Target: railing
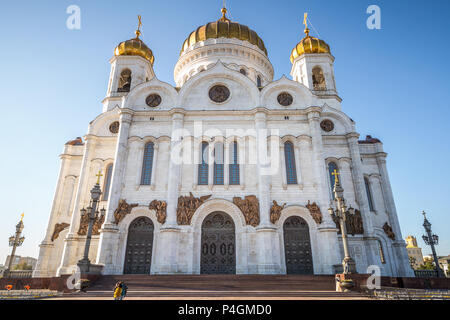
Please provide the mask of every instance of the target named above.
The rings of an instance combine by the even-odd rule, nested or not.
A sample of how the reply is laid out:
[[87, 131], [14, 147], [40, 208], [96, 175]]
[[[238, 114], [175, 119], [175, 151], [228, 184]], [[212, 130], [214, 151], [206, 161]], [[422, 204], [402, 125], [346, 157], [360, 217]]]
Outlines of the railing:
[[415, 277], [420, 278], [434, 278], [438, 277], [438, 274], [436, 270], [414, 270], [415, 276]]
[[28, 278], [32, 278], [32, 275], [33, 271], [31, 270], [14, 270], [10, 271], [6, 271], [4, 275], [4, 277], [13, 278], [21, 278], [19, 279]]

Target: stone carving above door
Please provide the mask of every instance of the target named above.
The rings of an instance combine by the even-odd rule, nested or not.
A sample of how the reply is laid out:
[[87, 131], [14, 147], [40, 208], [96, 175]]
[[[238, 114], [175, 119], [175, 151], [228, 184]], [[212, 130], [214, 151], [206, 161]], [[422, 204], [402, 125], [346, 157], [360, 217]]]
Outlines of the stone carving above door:
[[[347, 234], [351, 234], [352, 236], [356, 234], [364, 234], [364, 231], [362, 218], [361, 213], [359, 210], [355, 210], [355, 214], [348, 214], [347, 217], [346, 224]], [[339, 220], [333, 213], [332, 218], [335, 223], [338, 230], [338, 234], [342, 234], [341, 233]]]
[[233, 199], [233, 203], [237, 206], [238, 206], [244, 215], [246, 222], [246, 224], [255, 227], [259, 225], [260, 221], [259, 206], [259, 202], [256, 196], [252, 195], [248, 196], [247, 196], [243, 199], [239, 197], [234, 197]]
[[281, 215], [281, 211], [285, 208], [286, 204], [286, 203], [281, 206], [274, 200], [273, 199], [273, 204], [270, 210], [270, 219], [273, 224], [275, 224], [279, 219]]
[[308, 199], [308, 203], [306, 206], [315, 222], [318, 224], [321, 224], [322, 222], [323, 217], [319, 206], [314, 202], [313, 201], [312, 205]]
[[181, 196], [178, 198], [177, 215], [177, 221], [178, 225], [190, 225], [193, 216], [195, 212], [205, 201], [209, 199], [212, 195], [203, 196], [198, 198], [194, 197], [192, 193], [188, 196]]
[[128, 204], [125, 199], [120, 199], [119, 202], [118, 206], [114, 213], [115, 222], [113, 223], [118, 224], [119, 224], [123, 219], [126, 215], [130, 214], [133, 208], [138, 206], [138, 204]]
[[166, 220], [167, 215], [166, 211], [167, 207], [167, 203], [165, 201], [161, 201], [155, 200], [150, 203], [149, 208], [151, 210], [155, 210], [156, 214], [157, 221], [161, 224], [164, 224]]
[[54, 228], [54, 231], [52, 235], [51, 240], [52, 242], [58, 238], [60, 233], [64, 230], [70, 226], [70, 224], [66, 223], [57, 223]]
[[[78, 235], [83, 236], [87, 235], [87, 232], [89, 224], [89, 217], [90, 213], [88, 209], [81, 217], [80, 220], [80, 224], [79, 229], [77, 233]], [[100, 235], [99, 231], [105, 220], [105, 215], [99, 215], [94, 221], [92, 231], [92, 235]]]
[[393, 231], [392, 227], [387, 223], [389, 222], [385, 222], [384, 226], [383, 224], [383, 229], [386, 234], [391, 240], [395, 240], [396, 237], [394, 232]]

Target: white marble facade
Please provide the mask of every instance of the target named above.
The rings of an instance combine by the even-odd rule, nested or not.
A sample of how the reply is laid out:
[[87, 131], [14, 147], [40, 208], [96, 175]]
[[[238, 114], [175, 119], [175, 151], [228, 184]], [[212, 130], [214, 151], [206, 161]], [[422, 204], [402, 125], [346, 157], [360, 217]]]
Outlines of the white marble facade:
[[[349, 237], [349, 245], [359, 273], [366, 273], [368, 265], [379, 265], [384, 276], [412, 276], [386, 167], [386, 155], [381, 142], [375, 139], [358, 140], [355, 124], [343, 110], [336, 88], [333, 69], [334, 57], [329, 53], [306, 53], [296, 58], [291, 71], [294, 81], [284, 77], [273, 81], [273, 68], [266, 54], [259, 48], [246, 41], [232, 38], [216, 38], [198, 42], [182, 52], [174, 72], [176, 87], [160, 80], [155, 76], [151, 62], [139, 55], [115, 55], [111, 60], [111, 76], [102, 112], [90, 123], [84, 139], [66, 144], [61, 159], [61, 166], [47, 231], [41, 246], [35, 277], [48, 277], [71, 273], [83, 253], [85, 237], [77, 234], [80, 221], [80, 209], [89, 205], [90, 190], [95, 184], [99, 169], [104, 173], [100, 186], [105, 189], [105, 173], [108, 165], [113, 164], [108, 200], [99, 204], [106, 209], [106, 220], [99, 235], [93, 237], [90, 253], [90, 261], [103, 265], [103, 274], [123, 274], [129, 224], [136, 218], [146, 216], [153, 222], [154, 232], [150, 274], [199, 274], [201, 270], [201, 244], [202, 222], [210, 213], [220, 211], [229, 215], [235, 224], [236, 274], [285, 274], [286, 270], [283, 225], [288, 217], [299, 216], [305, 220], [309, 228], [314, 274], [333, 274], [343, 258], [342, 242], [328, 211], [331, 200], [331, 192], [328, 163], [333, 161], [338, 167], [347, 202], [361, 211], [365, 233]], [[229, 154], [230, 144], [237, 140], [240, 162], [239, 185], [230, 185], [228, 167], [224, 166], [224, 185], [213, 185], [213, 166], [209, 164], [209, 180], [207, 185], [197, 185], [199, 147], [204, 140], [212, 146], [219, 141], [225, 144], [225, 154]], [[178, 225], [176, 214], [178, 197], [191, 193], [196, 197], [213, 195], [195, 211], [190, 225]], [[244, 197], [250, 195], [258, 196], [261, 222], [255, 227], [247, 225], [243, 213], [232, 201], [234, 197]], [[141, 185], [144, 146], [150, 141], [154, 143], [154, 151], [150, 185]], [[289, 184], [287, 180], [284, 144], [288, 140], [294, 145], [297, 184]], [[120, 199], [138, 204], [117, 226], [114, 222], [114, 214]], [[231, 96], [223, 103], [212, 102], [208, 94], [210, 89], [217, 84], [228, 87]], [[167, 201], [167, 218], [164, 224], [159, 223], [148, 204], [154, 200]], [[313, 89], [311, 70], [318, 65], [323, 71], [327, 90], [318, 91]], [[118, 92], [120, 74], [125, 67], [133, 71], [130, 92]], [[317, 224], [306, 207], [307, 201], [318, 203], [323, 216], [323, 223]], [[270, 220], [270, 210], [273, 200], [286, 205], [275, 225]], [[162, 99], [161, 104], [153, 108], [146, 105], [146, 98], [151, 94], [158, 94]], [[272, 168], [267, 168], [262, 162], [258, 152], [259, 147], [268, 150]], [[293, 99], [292, 105], [284, 106], [277, 101], [279, 93], [289, 93]], [[70, 224], [55, 240], [51, 239], [55, 225], [62, 223]], [[396, 240], [390, 239], [382, 228], [386, 221], [392, 228]], [[327, 133], [320, 126], [323, 120], [331, 120], [335, 127]], [[119, 132], [112, 133], [109, 126], [119, 121]], [[372, 206], [369, 202], [365, 181], [369, 184]], [[261, 80], [261, 88], [257, 87], [258, 75]]]

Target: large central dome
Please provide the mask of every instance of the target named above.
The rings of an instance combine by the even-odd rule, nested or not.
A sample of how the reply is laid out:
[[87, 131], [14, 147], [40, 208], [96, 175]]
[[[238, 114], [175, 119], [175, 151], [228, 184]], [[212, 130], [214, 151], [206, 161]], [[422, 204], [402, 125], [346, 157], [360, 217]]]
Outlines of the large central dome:
[[223, 17], [217, 21], [208, 23], [205, 25], [199, 27], [189, 35], [189, 37], [185, 40], [180, 54], [183, 54], [187, 49], [195, 44], [195, 43], [209, 39], [220, 38], [232, 38], [248, 42], [256, 46], [267, 55], [267, 51], [264, 44], [263, 40], [258, 36], [256, 32], [252, 30], [248, 27], [235, 22], [231, 22], [226, 16], [227, 9], [223, 8], [222, 11]]

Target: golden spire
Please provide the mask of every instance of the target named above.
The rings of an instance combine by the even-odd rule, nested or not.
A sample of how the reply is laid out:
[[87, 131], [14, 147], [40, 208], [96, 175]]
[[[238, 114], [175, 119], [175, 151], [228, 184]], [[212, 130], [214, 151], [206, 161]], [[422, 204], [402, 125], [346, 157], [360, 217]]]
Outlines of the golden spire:
[[96, 175], [98, 179], [97, 180], [97, 184], [100, 184], [100, 179], [103, 175], [102, 176], [102, 172], [101, 169], [97, 175]]
[[226, 1], [224, 0], [223, 3], [223, 8], [221, 9], [222, 17], [218, 20], [221, 21], [226, 22], [230, 22], [230, 21], [226, 16], [227, 12], [228, 12], [226, 8]]
[[24, 213], [22, 213], [21, 216], [21, 220], [20, 221], [22, 222], [24, 217]]
[[310, 31], [308, 27], [308, 13], [304, 13], [304, 20], [303, 24], [305, 25], [305, 29], [304, 32], [307, 38], [309, 35], [309, 31]]
[[140, 29], [142, 25], [141, 16], [142, 15], [138, 15], [138, 28], [135, 32], [136, 36], [136, 38], [140, 38], [138, 37], [142, 34], [141, 33]]

